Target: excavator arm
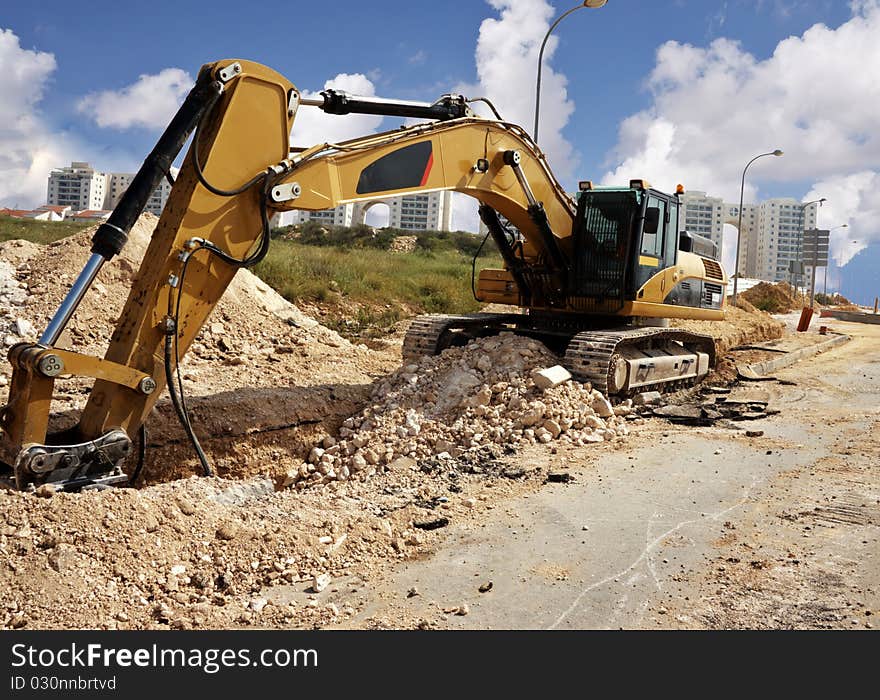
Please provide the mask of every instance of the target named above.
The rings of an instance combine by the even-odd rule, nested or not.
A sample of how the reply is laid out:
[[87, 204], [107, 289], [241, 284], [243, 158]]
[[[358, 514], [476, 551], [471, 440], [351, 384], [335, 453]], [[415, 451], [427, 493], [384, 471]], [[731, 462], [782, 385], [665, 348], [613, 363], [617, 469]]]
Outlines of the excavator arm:
[[[375, 98], [364, 104], [339, 93], [325, 92], [322, 105], [303, 99], [294, 85], [275, 71], [250, 61], [226, 60], [204, 66], [193, 89], [107, 222], [100, 226], [93, 239], [92, 256], [38, 343], [13, 346], [9, 355], [13, 370], [9, 401], [0, 414], [0, 458], [7, 467], [6, 478], [23, 490], [52, 482], [58, 489], [110, 484], [126, 480], [120, 466], [132, 449], [132, 441], [166, 385], [184, 426], [197, 449], [207, 474], [210, 470], [175, 389], [172, 374], [239, 268], [253, 265], [265, 255], [269, 240], [269, 218], [273, 212], [295, 209], [322, 210], [344, 203], [431, 190], [453, 190], [475, 197], [509, 265], [552, 259], [558, 276], [574, 217], [574, 207], [529, 136], [515, 125], [473, 117], [461, 98], [446, 96], [432, 105], [392, 102], [385, 113]], [[194, 137], [102, 360], [57, 347], [56, 342], [103, 264], [118, 254], [147, 200], [193, 131]], [[444, 120], [343, 142], [290, 151], [290, 137], [297, 110], [313, 106], [335, 113], [366, 111]], [[62, 433], [47, 435], [54, 382], [63, 374], [96, 379], [77, 426]], [[526, 237], [517, 258], [500, 232], [496, 210]]]

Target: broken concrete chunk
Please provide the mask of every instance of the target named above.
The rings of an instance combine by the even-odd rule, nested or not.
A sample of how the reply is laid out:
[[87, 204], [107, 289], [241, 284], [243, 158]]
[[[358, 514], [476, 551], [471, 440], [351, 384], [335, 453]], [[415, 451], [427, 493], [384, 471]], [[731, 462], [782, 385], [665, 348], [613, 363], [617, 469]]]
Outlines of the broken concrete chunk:
[[600, 417], [609, 417], [614, 415], [614, 411], [609, 401], [605, 397], [599, 394], [593, 398], [592, 407], [593, 411]]
[[635, 395], [633, 398], [633, 405], [651, 405], [659, 403], [661, 401], [662, 397], [661, 393], [657, 391], [646, 391]]
[[312, 590], [317, 593], [319, 593], [326, 589], [330, 584], [332, 579], [329, 574], [324, 573], [313, 577], [312, 586]]
[[670, 405], [654, 409], [653, 414], [672, 419], [698, 419], [703, 417], [702, 409], [698, 406], [688, 405]]
[[563, 384], [571, 379], [571, 374], [563, 366], [558, 365], [543, 369], [532, 370], [531, 377], [538, 389], [545, 390]]

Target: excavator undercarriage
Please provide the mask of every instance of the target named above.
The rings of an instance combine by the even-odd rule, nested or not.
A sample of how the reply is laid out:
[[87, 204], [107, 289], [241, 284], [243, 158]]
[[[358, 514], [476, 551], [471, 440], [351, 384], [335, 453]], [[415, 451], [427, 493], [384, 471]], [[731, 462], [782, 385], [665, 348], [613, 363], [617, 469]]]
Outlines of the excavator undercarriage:
[[447, 348], [466, 345], [472, 339], [507, 332], [528, 336], [539, 340], [562, 357], [562, 363], [577, 381], [588, 382], [602, 393], [625, 396], [651, 389], [664, 391], [675, 390], [696, 383], [708, 373], [715, 361], [715, 345], [712, 337], [673, 328], [619, 325], [613, 328], [582, 330], [583, 326], [596, 325], [598, 320], [591, 318], [568, 318], [552, 327], [526, 314], [431, 315], [419, 317], [413, 321], [404, 339], [402, 352], [405, 361], [416, 362], [422, 357], [439, 354]]

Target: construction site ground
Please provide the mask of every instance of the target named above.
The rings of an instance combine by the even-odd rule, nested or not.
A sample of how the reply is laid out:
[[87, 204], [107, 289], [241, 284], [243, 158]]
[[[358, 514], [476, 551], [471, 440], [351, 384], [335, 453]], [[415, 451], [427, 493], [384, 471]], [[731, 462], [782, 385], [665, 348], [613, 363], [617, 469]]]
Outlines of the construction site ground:
[[[780, 371], [768, 391], [781, 414], [747, 424], [743, 429], [678, 427], [652, 420], [622, 447], [592, 451], [560, 450], [554, 455], [532, 453], [523, 457], [534, 469], [566, 470], [573, 482], [545, 484], [533, 492], [495, 502], [488, 517], [457, 524], [428, 557], [399, 566], [350, 625], [359, 626], [425, 624], [447, 628], [711, 628], [873, 628], [880, 613], [880, 445], [880, 330], [873, 326], [837, 322], [834, 328], [854, 338], [843, 346]], [[443, 612], [467, 604], [467, 616]]]
[[[822, 322], [854, 336], [852, 342], [777, 373], [787, 383], [761, 382], [779, 413], [753, 421], [709, 427], [678, 426], [623, 405], [610, 412], [603, 397], [574, 382], [540, 391], [530, 378], [530, 370], [554, 363], [553, 356], [533, 341], [511, 337], [486, 340], [412, 366], [400, 367], [400, 330], [381, 352], [351, 343], [298, 311], [251, 274], [241, 271], [184, 362], [183, 377], [196, 429], [220, 477], [205, 480], [167, 402], [162, 400], [147, 421], [149, 454], [140, 487], [44, 497], [0, 490], [0, 626], [14, 628], [101, 628], [122, 629], [392, 627], [866, 627], [878, 612], [878, 477], [876, 473], [880, 353], [877, 326]], [[0, 335], [8, 346], [41, 330], [88, 254], [88, 232], [47, 247], [12, 241], [0, 246]], [[61, 343], [101, 355], [155, 221], [141, 220], [124, 255], [103, 270]], [[683, 324], [713, 334], [723, 359], [708, 383], [727, 384], [737, 379], [730, 348], [780, 337], [784, 325], [764, 314], [732, 309], [727, 322]], [[64, 382], [52, 424], [70, 425], [88, 397], [88, 382]], [[5, 395], [10, 369], [3, 367], [0, 384]]]

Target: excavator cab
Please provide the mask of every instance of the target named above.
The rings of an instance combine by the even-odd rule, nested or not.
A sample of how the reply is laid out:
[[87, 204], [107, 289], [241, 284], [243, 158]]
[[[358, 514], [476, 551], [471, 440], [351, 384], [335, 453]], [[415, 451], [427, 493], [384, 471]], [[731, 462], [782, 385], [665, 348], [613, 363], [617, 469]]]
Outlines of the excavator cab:
[[678, 203], [675, 197], [646, 187], [643, 181], [632, 181], [629, 187], [593, 187], [591, 183], [582, 183], [573, 230], [573, 262], [572, 295], [594, 299], [610, 312], [621, 309], [626, 301], [635, 299], [638, 290], [660, 270], [675, 265], [677, 253], [677, 225]]

